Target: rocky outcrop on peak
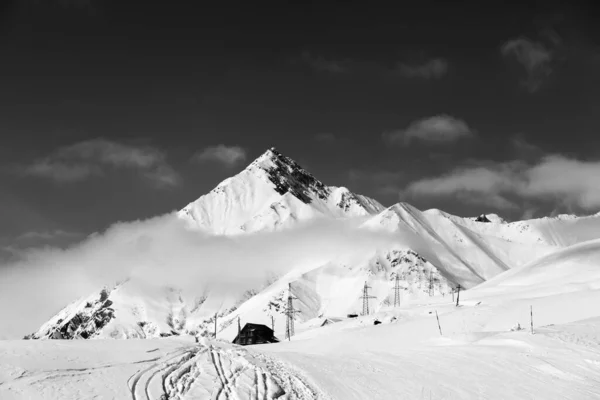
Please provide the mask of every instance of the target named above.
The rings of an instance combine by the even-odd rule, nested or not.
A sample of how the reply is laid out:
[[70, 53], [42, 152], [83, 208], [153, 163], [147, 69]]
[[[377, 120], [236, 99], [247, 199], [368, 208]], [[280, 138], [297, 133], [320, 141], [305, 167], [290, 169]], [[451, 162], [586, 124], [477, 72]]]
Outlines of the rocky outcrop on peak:
[[321, 199], [326, 199], [330, 192], [325, 185], [291, 159], [282, 155], [274, 149], [271, 149], [272, 156], [270, 160], [273, 165], [266, 169], [268, 179], [273, 183], [277, 192], [281, 195], [288, 193], [292, 194], [304, 203], [308, 204], [312, 202], [311, 192]]

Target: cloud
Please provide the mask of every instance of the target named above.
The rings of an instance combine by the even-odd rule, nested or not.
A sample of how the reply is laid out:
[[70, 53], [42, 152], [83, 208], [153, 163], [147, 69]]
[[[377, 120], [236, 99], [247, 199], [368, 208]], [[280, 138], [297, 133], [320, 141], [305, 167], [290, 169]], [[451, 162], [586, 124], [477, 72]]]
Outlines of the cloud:
[[331, 133], [319, 133], [314, 136], [314, 139], [319, 142], [324, 143], [333, 143], [336, 139], [335, 135]]
[[245, 161], [247, 157], [245, 149], [239, 146], [228, 146], [221, 144], [216, 146], [208, 147], [200, 151], [193, 155], [192, 161], [199, 162], [216, 162], [221, 163], [229, 167], [231, 167], [241, 162]]
[[18, 169], [21, 174], [49, 179], [59, 182], [73, 182], [82, 181], [94, 176], [104, 175], [106, 168], [119, 169], [131, 169], [139, 172], [158, 187], [170, 187], [179, 184], [180, 178], [176, 172], [166, 161], [166, 155], [159, 149], [149, 146], [133, 146], [101, 138], [81, 142], [68, 146], [61, 147], [48, 156]]
[[341, 74], [350, 72], [350, 69], [348, 65], [351, 62], [348, 60], [330, 60], [325, 58], [321, 56], [315, 56], [309, 52], [306, 51], [301, 54], [301, 61], [308, 66], [314, 70], [320, 72], [325, 72], [333, 74]]
[[273, 233], [267, 232], [231, 237], [208, 235], [189, 229], [184, 221], [171, 214], [146, 220], [114, 224], [106, 232], [90, 236], [83, 242], [65, 250], [49, 248], [29, 250], [20, 254], [20, 260], [0, 267], [0, 337], [20, 337], [35, 330], [61, 308], [79, 297], [97, 293], [102, 286], [129, 279], [144, 287], [144, 293], [162, 293], [166, 287], [180, 288], [184, 296], [197, 297], [199, 288], [207, 287], [218, 296], [240, 295], [247, 290], [261, 287], [271, 275], [281, 276], [296, 268], [322, 265], [333, 259], [345, 262], [375, 248], [375, 244], [396, 243], [399, 236], [362, 230], [355, 227], [364, 220], [350, 221], [315, 221], [299, 225], [295, 228]]
[[452, 196], [467, 198], [499, 208], [513, 208], [517, 206], [508, 198], [517, 197], [542, 201], [553, 201], [561, 206], [576, 207], [586, 210], [596, 210], [600, 205], [600, 187], [597, 183], [597, 178], [600, 174], [600, 161], [584, 161], [566, 157], [562, 155], [553, 154], [544, 156], [533, 163], [526, 163], [520, 160], [496, 163], [489, 162], [471, 166], [459, 167], [448, 173], [438, 177], [423, 179], [409, 184], [405, 190], [406, 194], [431, 197]]
[[462, 120], [444, 114], [423, 119], [413, 122], [405, 129], [398, 130], [384, 133], [383, 137], [386, 142], [390, 144], [408, 145], [414, 139], [434, 144], [448, 143], [459, 139], [474, 136], [474, 131]]
[[551, 64], [553, 60], [552, 52], [548, 49], [542, 43], [533, 41], [527, 38], [522, 37], [515, 39], [509, 40], [502, 45], [500, 50], [502, 55], [506, 57], [513, 57], [525, 70], [528, 76], [521, 82], [529, 92], [535, 92], [540, 88], [544, 80], [551, 74], [552, 70]]
[[472, 204], [482, 204], [501, 209], [511, 209], [516, 208], [515, 204], [503, 195], [512, 191], [516, 181], [519, 177], [515, 170], [519, 168], [518, 163], [504, 163], [499, 164], [487, 163], [487, 165], [464, 167], [460, 167], [440, 177], [422, 179], [412, 183], [407, 186], [403, 193], [419, 197], [436, 197], [453, 196], [461, 201]]
[[411, 64], [399, 63], [397, 66], [397, 72], [402, 76], [409, 78], [438, 79], [442, 77], [447, 73], [448, 67], [448, 63], [445, 59], [439, 58], [435, 58], [420, 64]]

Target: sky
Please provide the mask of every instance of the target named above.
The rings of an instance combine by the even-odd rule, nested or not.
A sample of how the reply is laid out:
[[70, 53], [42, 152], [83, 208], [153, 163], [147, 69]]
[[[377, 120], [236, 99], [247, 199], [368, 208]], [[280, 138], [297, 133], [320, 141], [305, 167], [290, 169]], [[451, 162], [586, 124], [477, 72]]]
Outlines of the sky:
[[511, 6], [499, 1], [459, 3], [423, 1], [415, 5], [376, 6], [369, 2], [220, 2], [210, 5], [188, 1], [74, 0], [8, 0], [0, 6], [0, 243], [4, 256], [32, 246], [71, 244], [118, 221], [145, 219], [179, 209], [208, 191], [273, 146], [305, 167], [326, 184], [346, 187], [390, 205], [403, 200], [421, 209], [438, 208], [464, 217], [494, 212], [510, 220], [563, 213], [592, 214], [600, 210], [600, 136], [600, 33], [597, 25], [600, 9], [591, 2], [522, 2]]

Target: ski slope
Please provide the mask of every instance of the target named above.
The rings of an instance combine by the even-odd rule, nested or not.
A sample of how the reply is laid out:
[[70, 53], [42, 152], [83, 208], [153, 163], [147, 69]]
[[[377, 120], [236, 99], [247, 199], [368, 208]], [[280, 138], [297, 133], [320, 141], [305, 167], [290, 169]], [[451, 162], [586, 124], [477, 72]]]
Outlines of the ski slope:
[[[275, 344], [241, 347], [217, 341], [204, 340], [197, 344], [190, 338], [168, 338], [141, 340], [0, 341], [0, 399], [78, 399], [82, 398], [157, 399], [427, 399], [600, 399], [600, 316], [556, 324], [551, 322], [576, 318], [571, 303], [554, 311], [546, 327], [537, 322], [533, 336], [527, 330], [511, 331], [512, 325], [517, 322], [520, 306], [508, 298], [489, 303], [478, 299], [474, 290], [465, 292], [463, 305], [458, 308], [447, 299], [432, 299], [372, 315], [309, 329], [297, 335], [292, 341]], [[439, 334], [434, 310], [439, 313], [443, 335]], [[592, 300], [598, 302], [600, 295], [595, 290]], [[381, 325], [372, 325], [373, 318], [383, 321]], [[490, 327], [495, 320], [502, 321], [501, 326]], [[527, 320], [521, 320], [522, 325], [528, 329]], [[537, 319], [540, 305], [535, 306]]]

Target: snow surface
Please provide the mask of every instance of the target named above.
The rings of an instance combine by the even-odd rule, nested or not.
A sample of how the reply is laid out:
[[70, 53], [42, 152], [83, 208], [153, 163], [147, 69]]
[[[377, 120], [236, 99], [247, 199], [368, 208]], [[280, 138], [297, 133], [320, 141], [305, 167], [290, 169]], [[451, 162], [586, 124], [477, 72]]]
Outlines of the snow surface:
[[[136, 340], [12, 341], [0, 342], [0, 399], [53, 399], [108, 398], [157, 399], [170, 398], [193, 399], [565, 399], [600, 399], [600, 311], [595, 307], [584, 307], [600, 301], [600, 292], [596, 289], [521, 299], [523, 292], [489, 295], [490, 287], [461, 292], [461, 307], [456, 307], [449, 297], [433, 297], [396, 308], [389, 308], [374, 315], [330, 323], [322, 327], [318, 323], [294, 337], [292, 341], [275, 344], [241, 347], [222, 342], [203, 339], [197, 344], [189, 337]], [[529, 305], [534, 305], [534, 334], [529, 333]], [[435, 312], [439, 315], [443, 336], [439, 333]], [[555, 286], [562, 286], [562, 277], [558, 273]], [[384, 323], [375, 326], [372, 321], [376, 318]], [[551, 275], [554, 268], [548, 264], [548, 271]], [[518, 323], [523, 329], [513, 330]]]
[[[50, 340], [0, 341], [0, 398], [90, 398], [333, 399], [583, 399], [600, 398], [600, 308], [593, 306], [600, 303], [600, 214], [586, 217], [562, 216], [508, 223], [495, 214], [463, 219], [436, 209], [421, 211], [404, 202], [385, 208], [373, 200], [338, 187], [326, 186], [277, 150], [269, 150], [241, 172], [179, 212], [191, 231], [237, 238], [262, 232], [292, 233], [308, 221], [345, 221], [345, 235], [308, 248], [297, 242], [297, 248], [310, 252], [311, 256], [293, 263], [251, 290], [225, 292], [202, 286], [190, 291], [149, 281], [139, 274], [71, 303], [45, 323], [30, 338], [66, 338], [91, 340]], [[286, 303], [290, 283], [296, 310], [296, 334], [291, 342], [243, 347], [227, 344], [237, 333], [237, 320], [275, 326], [275, 336], [284, 339]], [[372, 315], [347, 318], [362, 311], [361, 293], [366, 281], [370, 287]], [[400, 307], [393, 307], [395, 276], [400, 277]], [[455, 306], [456, 286], [469, 289], [460, 292], [460, 306]], [[211, 337], [217, 313], [217, 340]], [[529, 333], [532, 309], [535, 334]], [[342, 247], [345, 237], [354, 242]]]

